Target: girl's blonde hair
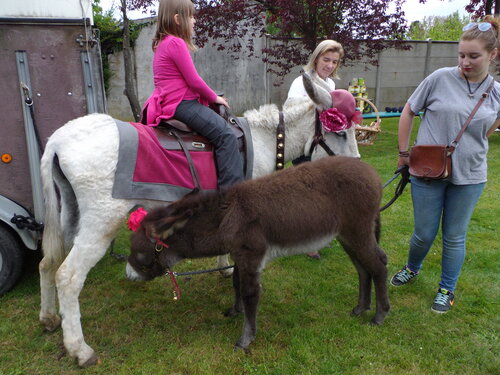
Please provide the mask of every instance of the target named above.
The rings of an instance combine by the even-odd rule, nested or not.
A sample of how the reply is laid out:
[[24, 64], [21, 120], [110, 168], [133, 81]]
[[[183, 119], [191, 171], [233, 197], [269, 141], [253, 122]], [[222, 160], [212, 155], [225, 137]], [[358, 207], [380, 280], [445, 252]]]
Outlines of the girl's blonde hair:
[[[344, 56], [344, 50], [342, 46], [339, 42], [332, 40], [325, 40], [318, 44], [318, 45], [315, 49], [311, 55], [307, 64], [303, 67], [304, 71], [309, 72], [316, 69], [316, 65], [319, 58], [324, 54], [328, 52], [338, 52], [341, 60]], [[337, 71], [340, 66], [340, 62], [330, 76], [332, 78], [338, 78]]]
[[489, 52], [493, 51], [496, 48], [500, 47], [499, 41], [500, 23], [500, 18], [496, 18], [490, 15], [489, 15], [484, 18], [482, 22], [489, 23], [491, 24], [491, 28], [485, 31], [481, 31], [478, 27], [473, 27], [463, 32], [460, 40], [479, 40], [483, 41], [486, 50]]
[[[192, 38], [190, 24], [190, 18], [194, 16], [195, 10], [193, 3], [189, 0], [160, 0], [157, 19], [157, 25], [152, 47], [154, 52], [160, 41], [168, 35], [172, 35], [180, 38], [184, 40], [191, 51], [197, 50], [191, 39]], [[174, 17], [178, 13], [180, 25], [176, 24]]]

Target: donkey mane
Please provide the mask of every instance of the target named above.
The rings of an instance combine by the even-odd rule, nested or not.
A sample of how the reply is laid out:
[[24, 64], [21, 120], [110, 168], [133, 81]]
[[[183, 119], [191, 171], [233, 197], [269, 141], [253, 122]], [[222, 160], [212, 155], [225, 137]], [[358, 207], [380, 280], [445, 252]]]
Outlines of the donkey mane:
[[[252, 124], [252, 128], [276, 129], [279, 119], [279, 108], [274, 104], [267, 104], [261, 106], [257, 109], [248, 110], [244, 112], [244, 117]], [[296, 125], [303, 120], [304, 113], [311, 111], [314, 107], [314, 103], [307, 97], [302, 98], [295, 98], [287, 100], [283, 105], [284, 119], [286, 125]]]

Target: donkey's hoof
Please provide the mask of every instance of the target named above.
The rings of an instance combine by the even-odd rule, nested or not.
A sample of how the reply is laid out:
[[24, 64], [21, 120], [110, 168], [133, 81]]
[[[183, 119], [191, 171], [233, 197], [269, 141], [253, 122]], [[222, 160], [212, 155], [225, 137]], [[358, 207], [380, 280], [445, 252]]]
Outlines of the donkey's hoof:
[[382, 325], [384, 321], [384, 317], [379, 317], [375, 316], [370, 322], [370, 325], [377, 326]]
[[365, 311], [370, 310], [370, 306], [365, 307], [361, 306], [356, 306], [351, 312], [351, 316], [359, 316]]
[[236, 352], [241, 350], [242, 351], [247, 355], [251, 355], [252, 354], [250, 349], [247, 347], [245, 348], [239, 345], [239, 343], [236, 343], [234, 347], [234, 351]]
[[45, 331], [52, 332], [54, 331], [60, 326], [61, 322], [61, 318], [57, 315], [51, 315], [53, 316], [49, 316], [41, 318], [40, 321], [44, 327]]
[[232, 307], [228, 309], [222, 314], [226, 317], [233, 317], [238, 315], [241, 314], [242, 311], [240, 311], [236, 309], [233, 307]]
[[79, 366], [82, 368], [87, 368], [101, 363], [100, 359], [99, 359], [95, 353], [92, 353], [91, 357], [84, 361], [83, 362], [83, 363], [79, 361]]
[[229, 269], [228, 269], [220, 271], [220, 273], [224, 278], [228, 278], [232, 276], [233, 272], [233, 269], [231, 268]]
[[389, 312], [389, 308], [388, 306], [385, 308], [381, 309], [377, 309], [377, 311], [373, 318], [372, 317], [371, 324], [374, 325], [382, 325], [386, 317]]

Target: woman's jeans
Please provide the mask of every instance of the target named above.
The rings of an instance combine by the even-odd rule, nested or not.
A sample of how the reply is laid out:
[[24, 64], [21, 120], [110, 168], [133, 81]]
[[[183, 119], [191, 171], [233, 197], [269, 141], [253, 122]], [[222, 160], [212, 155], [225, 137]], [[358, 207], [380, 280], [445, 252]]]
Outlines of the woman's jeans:
[[243, 180], [243, 162], [239, 152], [237, 139], [233, 131], [223, 118], [216, 113], [211, 109], [201, 104], [196, 100], [183, 100], [178, 106], [174, 115], [174, 118], [183, 122], [189, 126], [196, 132], [205, 137], [214, 145], [218, 174], [218, 184], [219, 188], [230, 186]]
[[456, 285], [465, 256], [465, 242], [468, 225], [475, 207], [484, 188], [485, 183], [465, 185], [455, 185], [445, 180], [433, 180], [427, 181], [419, 178], [411, 177], [411, 190], [414, 213], [414, 232], [410, 241], [410, 249], [408, 261], [408, 266], [413, 272], [418, 272], [438, 232], [440, 221], [442, 226], [442, 270], [440, 287], [451, 291], [455, 290]]

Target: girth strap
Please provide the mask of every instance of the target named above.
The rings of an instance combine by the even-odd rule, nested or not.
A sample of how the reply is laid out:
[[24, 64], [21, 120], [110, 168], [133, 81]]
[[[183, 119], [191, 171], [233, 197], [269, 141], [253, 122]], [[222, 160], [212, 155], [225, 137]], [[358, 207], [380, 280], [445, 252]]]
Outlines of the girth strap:
[[177, 133], [174, 129], [170, 129], [171, 132], [175, 137], [179, 143], [179, 144], [184, 152], [185, 155], [188, 162], [189, 168], [192, 176], [194, 187], [200, 190], [203, 190], [200, 181], [198, 174], [190, 153], [187, 147], [182, 139]]

